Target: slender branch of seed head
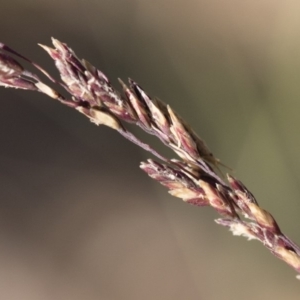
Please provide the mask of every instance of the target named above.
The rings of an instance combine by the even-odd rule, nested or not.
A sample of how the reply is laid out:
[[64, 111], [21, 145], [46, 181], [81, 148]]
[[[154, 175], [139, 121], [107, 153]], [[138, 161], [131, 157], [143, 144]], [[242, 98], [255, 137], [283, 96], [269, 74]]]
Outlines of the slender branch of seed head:
[[169, 160], [160, 154], [154, 149], [149, 145], [141, 141], [134, 135], [130, 132], [126, 130], [119, 130], [118, 132], [127, 139], [140, 147], [145, 150], [151, 153], [155, 156], [163, 161], [167, 161]]

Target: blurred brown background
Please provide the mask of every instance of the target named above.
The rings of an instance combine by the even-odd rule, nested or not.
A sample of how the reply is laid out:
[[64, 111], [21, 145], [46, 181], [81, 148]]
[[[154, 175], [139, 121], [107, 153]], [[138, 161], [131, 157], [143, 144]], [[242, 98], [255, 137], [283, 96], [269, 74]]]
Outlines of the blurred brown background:
[[[273, 257], [261, 244], [232, 236], [227, 230], [216, 225], [213, 220], [218, 216], [210, 209], [192, 207], [168, 195], [166, 190], [148, 178], [138, 167], [140, 161], [147, 159], [148, 155], [107, 128], [94, 126], [81, 115], [37, 93], [2, 89], [0, 93], [1, 102], [0, 119], [0, 294], [4, 300], [66, 300], [99, 299], [108, 300], [255, 299], [299, 299], [299, 284], [292, 269]], [[132, 77], [152, 95], [157, 96], [173, 106], [207, 142], [217, 157], [235, 169], [235, 173], [256, 196], [261, 205], [272, 212], [284, 231], [300, 244], [300, 136], [300, 2], [272, 0], [249, 1], [225, 0], [164, 1], [128, 0], [120, 1], [86, 0], [68, 1], [2, 0], [0, 14], [0, 40], [41, 64], [53, 74], [57, 73], [49, 57], [37, 46], [37, 42], [49, 45], [51, 35], [62, 40], [108, 75], [117, 87], [116, 77]], [[166, 151], [159, 143], [134, 129], [137, 134], [161, 151]]]

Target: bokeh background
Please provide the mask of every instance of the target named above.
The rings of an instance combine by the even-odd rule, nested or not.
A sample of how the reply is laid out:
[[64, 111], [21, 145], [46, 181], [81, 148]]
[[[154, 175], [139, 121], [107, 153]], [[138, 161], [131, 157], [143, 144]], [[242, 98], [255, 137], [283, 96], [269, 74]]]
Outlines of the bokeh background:
[[[0, 93], [0, 296], [6, 300], [69, 300], [95, 299], [112, 300], [247, 299], [299, 299], [300, 286], [294, 271], [271, 255], [261, 244], [232, 236], [227, 230], [214, 224], [216, 213], [209, 208], [195, 208], [167, 195], [166, 190], [150, 179], [139, 168], [139, 163], [150, 156], [107, 128], [94, 126], [81, 115], [40, 94], [1, 88]], [[272, 212], [284, 232], [300, 244], [300, 136], [300, 2], [273, 0], [245, 1], [231, 0], [164, 0], [160, 1], [134, 0], [113, 1], [93, 0], [60, 1], [30, 0], [2, 0], [0, 14], [0, 40], [41, 64], [53, 74], [57, 73], [49, 57], [37, 46], [37, 42], [49, 45], [51, 35], [62, 40], [108, 75], [117, 87], [117, 77], [131, 77], [141, 84], [146, 91], [172, 105], [206, 141], [216, 156], [235, 170], [235, 176], [242, 180], [255, 195], [262, 206]], [[155, 140], [133, 128], [134, 132], [165, 154], [172, 155]]]

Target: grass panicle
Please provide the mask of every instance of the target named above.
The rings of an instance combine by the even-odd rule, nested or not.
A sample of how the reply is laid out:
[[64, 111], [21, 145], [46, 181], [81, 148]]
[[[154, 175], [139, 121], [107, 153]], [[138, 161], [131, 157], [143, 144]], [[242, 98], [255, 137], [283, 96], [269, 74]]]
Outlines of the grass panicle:
[[[73, 51], [64, 43], [52, 38], [54, 48], [40, 45], [52, 58], [59, 72], [61, 81], [55, 79], [51, 76], [37, 64], [5, 45], [0, 43], [0, 86], [38, 91], [76, 110], [86, 116], [94, 123], [98, 125], [102, 124], [116, 130], [126, 138], [153, 154], [159, 161], [150, 159], [140, 165], [141, 169], [159, 183], [168, 188], [170, 194], [196, 206], [211, 206], [220, 214], [220, 218], [216, 220], [217, 224], [228, 227], [233, 234], [243, 236], [249, 240], [254, 239], [258, 240], [276, 256], [300, 273], [300, 248], [294, 243], [282, 232], [273, 216], [259, 205], [252, 193], [248, 190], [242, 182], [228, 174], [226, 180], [215, 171], [221, 163], [212, 153], [206, 144], [176, 112], [168, 105], [157, 99], [153, 99], [133, 80], [129, 79], [127, 84], [119, 79], [122, 89], [122, 93], [117, 92], [103, 73], [84, 59], [79, 59]], [[126, 123], [132, 123], [138, 126], [147, 133], [155, 136], [165, 145], [171, 149], [178, 155], [180, 159], [171, 159], [164, 157], [149, 145], [143, 142], [126, 129]], [[15, 57], [28, 62], [54, 83], [61, 86], [68, 92], [69, 96], [65, 97], [42, 81], [38, 76], [25, 69]]]

